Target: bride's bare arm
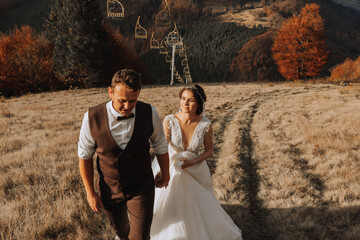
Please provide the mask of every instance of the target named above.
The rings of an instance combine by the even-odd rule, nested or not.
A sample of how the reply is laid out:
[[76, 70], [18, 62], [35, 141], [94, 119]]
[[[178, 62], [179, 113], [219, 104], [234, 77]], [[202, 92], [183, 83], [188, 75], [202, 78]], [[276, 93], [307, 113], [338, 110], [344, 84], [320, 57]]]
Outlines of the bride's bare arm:
[[183, 169], [193, 165], [201, 162], [207, 159], [212, 156], [213, 152], [213, 141], [212, 137], [213, 133], [212, 125], [210, 124], [207, 132], [205, 133], [204, 138], [204, 147], [205, 149], [203, 153], [201, 154], [196, 158], [190, 161], [189, 160], [185, 160], [183, 165], [182, 166]]

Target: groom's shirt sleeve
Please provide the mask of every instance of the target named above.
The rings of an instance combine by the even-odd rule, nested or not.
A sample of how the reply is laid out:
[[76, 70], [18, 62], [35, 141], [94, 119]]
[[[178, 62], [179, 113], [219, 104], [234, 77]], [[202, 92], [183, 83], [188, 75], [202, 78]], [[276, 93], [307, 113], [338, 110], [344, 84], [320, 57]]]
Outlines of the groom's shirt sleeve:
[[153, 129], [153, 133], [151, 137], [150, 136], [150, 141], [153, 147], [156, 154], [163, 154], [168, 152], [168, 147], [166, 139], [164, 134], [162, 122], [155, 108], [152, 105], [152, 115]]
[[78, 146], [78, 157], [84, 159], [92, 159], [96, 149], [95, 148], [95, 142], [91, 135], [89, 121], [88, 112], [86, 112], [83, 119], [82, 126], [80, 132]]

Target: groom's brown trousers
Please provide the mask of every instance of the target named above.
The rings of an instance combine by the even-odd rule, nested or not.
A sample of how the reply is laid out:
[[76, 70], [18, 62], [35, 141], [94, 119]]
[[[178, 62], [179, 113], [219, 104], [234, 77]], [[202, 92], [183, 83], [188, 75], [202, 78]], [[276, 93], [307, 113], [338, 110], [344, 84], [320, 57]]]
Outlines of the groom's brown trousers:
[[153, 214], [154, 194], [154, 185], [149, 186], [149, 185], [141, 190], [130, 199], [117, 203], [105, 204], [105, 212], [109, 219], [112, 226], [115, 230], [120, 239], [128, 240], [146, 240], [150, 239], [150, 229], [152, 221]]
[[138, 101], [136, 105], [135, 114], [135, 120], [133, 133], [125, 149], [121, 149], [114, 140], [108, 125], [107, 115], [106, 102], [89, 109], [89, 122], [91, 134], [96, 143], [97, 165], [99, 176], [97, 183], [107, 216], [108, 216], [112, 225], [120, 238], [134, 240], [145, 240], [149, 239], [150, 226], [152, 221], [155, 183], [151, 167], [151, 158], [149, 153], [150, 147], [149, 139], [153, 133], [152, 116], [152, 110], [151, 105]]

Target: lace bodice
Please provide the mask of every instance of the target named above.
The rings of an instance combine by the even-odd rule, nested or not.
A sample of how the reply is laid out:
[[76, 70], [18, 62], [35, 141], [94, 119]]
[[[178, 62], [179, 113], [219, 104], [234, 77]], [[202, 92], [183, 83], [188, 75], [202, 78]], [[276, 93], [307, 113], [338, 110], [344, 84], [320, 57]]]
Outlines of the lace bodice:
[[[204, 138], [205, 134], [209, 129], [209, 127], [211, 123], [208, 119], [203, 117], [199, 122], [196, 127], [193, 134], [191, 141], [188, 146], [186, 150], [194, 153], [198, 155], [203, 151], [204, 147]], [[165, 117], [169, 124], [170, 138], [169, 144], [172, 149], [177, 152], [185, 151], [183, 142], [182, 138], [182, 134], [180, 124], [178, 120], [175, 116], [174, 114]]]

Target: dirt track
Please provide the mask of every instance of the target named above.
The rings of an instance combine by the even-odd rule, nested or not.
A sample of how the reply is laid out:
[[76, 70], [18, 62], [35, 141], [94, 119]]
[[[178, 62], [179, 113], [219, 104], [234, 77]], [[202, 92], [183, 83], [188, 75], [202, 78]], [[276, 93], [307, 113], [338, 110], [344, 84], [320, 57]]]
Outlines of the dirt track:
[[[307, 86], [302, 88], [282, 89], [267, 91], [257, 91], [245, 97], [240, 94], [231, 101], [227, 101], [211, 110], [208, 114], [214, 125], [214, 155], [209, 161], [210, 168], [215, 172], [213, 176], [214, 188], [218, 198], [222, 201], [223, 205], [241, 229], [246, 239], [294, 239], [301, 238], [322, 239], [333, 238], [327, 231], [327, 226], [305, 233], [292, 233], [283, 229], [287, 227], [286, 219], [277, 219], [285, 222], [277, 222], [270, 216], [274, 214], [270, 208], [269, 210], [266, 196], [262, 196], [260, 185], [264, 185], [263, 181], [277, 177], [269, 175], [269, 171], [266, 172], [266, 176], [260, 176], [259, 167], [259, 161], [267, 161], [259, 158], [254, 150], [258, 147], [257, 132], [253, 130], [253, 122], [258, 110], [271, 101], [281, 98], [289, 98], [311, 92], [315, 94], [333, 90], [334, 86]], [[309, 195], [302, 198], [311, 198], [318, 208], [315, 214], [306, 216], [305, 219], [298, 219], [298, 222], [303, 223], [311, 219], [315, 220], [319, 218], [318, 213], [325, 206], [329, 204], [327, 200], [322, 199], [325, 187], [324, 181], [319, 175], [312, 172], [312, 168], [297, 146], [290, 143], [283, 129], [272, 122], [270, 128], [276, 128], [275, 139], [287, 148], [282, 151], [293, 163], [291, 167], [299, 170], [301, 179], [317, 191], [315, 195], [309, 191]], [[327, 209], [328, 215], [334, 215], [331, 211]], [[288, 211], [299, 212], [295, 208]], [[284, 189], [284, 191], [293, 191], [293, 189]], [[357, 209], [355, 216], [360, 213]], [[289, 217], [288, 213], [283, 216]]]

